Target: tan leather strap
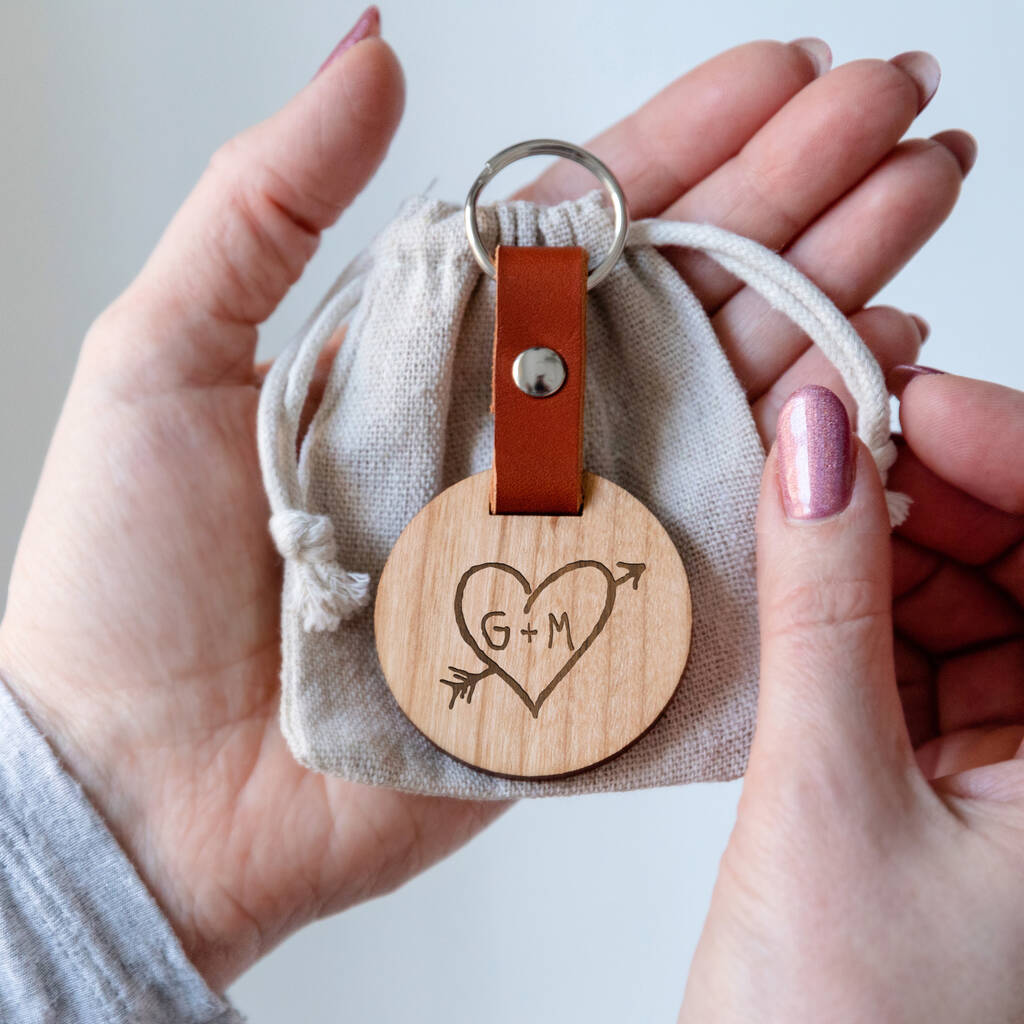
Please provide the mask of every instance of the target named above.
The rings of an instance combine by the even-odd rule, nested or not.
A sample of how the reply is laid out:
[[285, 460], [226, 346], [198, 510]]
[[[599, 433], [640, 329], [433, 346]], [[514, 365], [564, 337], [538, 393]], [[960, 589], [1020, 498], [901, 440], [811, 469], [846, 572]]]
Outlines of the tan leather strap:
[[[492, 390], [495, 421], [491, 511], [500, 514], [577, 515], [582, 499], [582, 423], [585, 371], [585, 331], [588, 253], [581, 247], [539, 247], [499, 246], [496, 252], [497, 288]], [[522, 392], [513, 379], [512, 364], [524, 348], [547, 347], [557, 351], [567, 366], [567, 377], [561, 389], [553, 395], [534, 397]]]

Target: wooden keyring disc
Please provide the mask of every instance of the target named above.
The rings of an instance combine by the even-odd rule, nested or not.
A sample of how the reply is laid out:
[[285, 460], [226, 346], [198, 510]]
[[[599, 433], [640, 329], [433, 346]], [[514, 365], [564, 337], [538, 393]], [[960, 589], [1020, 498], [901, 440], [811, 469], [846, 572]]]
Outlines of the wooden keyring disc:
[[680, 556], [663, 527], [641, 502], [607, 479], [585, 473], [583, 512], [577, 516], [490, 515], [489, 508], [490, 470], [456, 483], [425, 506], [402, 532], [385, 565], [376, 595], [375, 622], [377, 649], [385, 677], [402, 711], [423, 734], [454, 758], [489, 772], [518, 777], [551, 777], [579, 771], [610, 758], [641, 736], [663, 711], [679, 683], [688, 657], [692, 620], [689, 585]]

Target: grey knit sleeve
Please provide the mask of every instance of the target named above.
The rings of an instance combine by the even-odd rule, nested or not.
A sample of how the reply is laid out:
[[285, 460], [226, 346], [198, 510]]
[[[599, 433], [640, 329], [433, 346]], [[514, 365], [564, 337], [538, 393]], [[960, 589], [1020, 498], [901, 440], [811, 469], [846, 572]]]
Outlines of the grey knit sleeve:
[[0, 1019], [7, 1024], [97, 1024], [101, 1022], [238, 1024], [242, 1019], [230, 1004], [210, 990], [186, 956], [174, 932], [108, 828], [7, 689], [0, 682]]

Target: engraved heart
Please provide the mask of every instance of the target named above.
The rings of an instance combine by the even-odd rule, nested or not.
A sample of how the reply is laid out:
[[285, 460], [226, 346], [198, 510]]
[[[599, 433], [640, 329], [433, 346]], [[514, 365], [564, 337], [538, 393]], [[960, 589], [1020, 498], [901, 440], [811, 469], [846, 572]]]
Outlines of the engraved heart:
[[461, 636], [483, 663], [509, 685], [536, 719], [545, 700], [583, 656], [601, 632], [613, 610], [618, 584], [630, 578], [635, 586], [644, 566], [618, 563], [627, 567], [627, 575], [618, 581], [602, 562], [582, 560], [562, 565], [534, 587], [521, 572], [506, 563], [491, 562], [473, 566], [462, 575], [455, 594], [455, 615]]

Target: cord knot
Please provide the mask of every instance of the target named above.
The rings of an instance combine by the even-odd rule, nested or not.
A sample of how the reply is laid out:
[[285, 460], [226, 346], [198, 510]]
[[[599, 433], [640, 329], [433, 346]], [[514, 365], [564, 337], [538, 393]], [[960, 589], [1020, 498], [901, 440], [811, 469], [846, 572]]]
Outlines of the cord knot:
[[270, 521], [270, 531], [278, 551], [284, 559], [313, 564], [333, 561], [336, 555], [336, 547], [333, 523], [328, 516], [290, 509], [274, 514]]
[[328, 516], [290, 509], [273, 514], [270, 521], [270, 531], [278, 551], [295, 568], [293, 593], [305, 631], [334, 631], [343, 619], [349, 618], [366, 605], [369, 599], [369, 578], [368, 574], [350, 572], [336, 563], [337, 548], [333, 524]]

